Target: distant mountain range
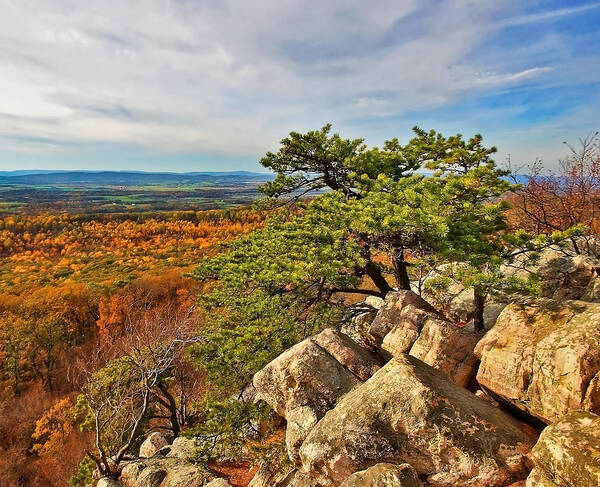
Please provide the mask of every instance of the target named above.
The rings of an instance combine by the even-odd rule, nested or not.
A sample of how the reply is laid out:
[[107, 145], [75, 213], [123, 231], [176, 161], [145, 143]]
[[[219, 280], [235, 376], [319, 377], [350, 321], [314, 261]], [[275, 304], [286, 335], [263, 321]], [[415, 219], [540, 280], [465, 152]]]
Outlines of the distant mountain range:
[[219, 184], [256, 182], [267, 181], [273, 178], [273, 174], [244, 171], [218, 172], [189, 172], [185, 173], [129, 171], [55, 171], [33, 170], [22, 170], [20, 171], [0, 171], [0, 184], [38, 185], [69, 184], [85, 185], [87, 184], [116, 186], [114, 185], [131, 186], [161, 184], [188, 184], [215, 183]]

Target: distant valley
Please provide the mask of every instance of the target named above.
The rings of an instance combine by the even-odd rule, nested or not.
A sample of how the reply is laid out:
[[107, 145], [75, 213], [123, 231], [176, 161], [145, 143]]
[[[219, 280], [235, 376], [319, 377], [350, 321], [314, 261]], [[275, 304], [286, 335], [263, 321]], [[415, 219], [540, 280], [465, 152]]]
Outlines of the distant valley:
[[51, 211], [75, 213], [108, 213], [177, 210], [191, 210], [225, 208], [249, 203], [258, 196], [258, 185], [272, 178], [270, 174], [241, 171], [225, 172], [156, 173], [152, 172], [90, 171], [0, 171], [0, 213], [37, 213]]

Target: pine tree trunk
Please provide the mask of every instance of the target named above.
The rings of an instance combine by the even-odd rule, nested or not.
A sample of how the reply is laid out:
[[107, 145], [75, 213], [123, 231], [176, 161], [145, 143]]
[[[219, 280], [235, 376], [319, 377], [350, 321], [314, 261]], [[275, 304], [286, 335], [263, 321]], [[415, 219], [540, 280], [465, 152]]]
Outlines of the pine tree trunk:
[[404, 258], [404, 250], [401, 248], [397, 249], [394, 249], [392, 261], [393, 259], [394, 274], [396, 282], [398, 289], [407, 290], [411, 290], [410, 280], [407, 269], [407, 264]]
[[380, 268], [373, 261], [369, 260], [366, 265], [365, 268], [367, 274], [371, 279], [375, 285], [381, 292], [381, 293], [384, 298], [386, 294], [393, 289], [386, 280], [383, 275]]
[[485, 331], [484, 317], [485, 295], [480, 293], [476, 288], [474, 294], [474, 305], [475, 309], [474, 314], [474, 329], [477, 331]]

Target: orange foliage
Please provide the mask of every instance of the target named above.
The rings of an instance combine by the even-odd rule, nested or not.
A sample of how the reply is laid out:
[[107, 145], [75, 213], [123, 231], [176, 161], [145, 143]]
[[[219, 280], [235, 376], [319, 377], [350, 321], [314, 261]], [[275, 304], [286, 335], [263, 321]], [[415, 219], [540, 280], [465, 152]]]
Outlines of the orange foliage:
[[91, 282], [103, 284], [124, 280], [151, 270], [190, 266], [217, 245], [238, 235], [252, 230], [263, 224], [266, 215], [247, 209], [222, 211], [182, 212], [162, 214], [75, 216], [65, 214], [32, 216], [11, 216], [0, 218], [0, 289], [28, 289], [31, 285], [67, 281]]
[[32, 451], [40, 456], [44, 456], [55, 455], [61, 452], [68, 437], [74, 433], [74, 424], [75, 420], [73, 408], [73, 400], [69, 397], [65, 397], [57, 402], [38, 419], [32, 437], [35, 443], [33, 444]]
[[[600, 235], [600, 136], [596, 133], [580, 140], [579, 148], [568, 146], [571, 152], [569, 156], [560, 161], [558, 170], [554, 172], [546, 171], [540, 160], [536, 161], [529, 169], [529, 174], [522, 188], [507, 198], [512, 207], [507, 213], [508, 224], [514, 229], [524, 229], [535, 234], [547, 234], [558, 230], [563, 231], [580, 223], [587, 227], [589, 236]], [[596, 253], [588, 238], [579, 243], [573, 242], [576, 251]], [[583, 248], [578, 247], [583, 243]]]
[[108, 336], [120, 336], [124, 331], [127, 322], [140, 321], [143, 316], [152, 310], [168, 304], [180, 307], [188, 307], [194, 304], [198, 286], [195, 280], [181, 276], [181, 271], [171, 270], [159, 275], [150, 275], [144, 276], [100, 301], [99, 306], [99, 318], [97, 322], [98, 332], [101, 342], [105, 341]]
[[[205, 254], [217, 252], [219, 244], [261, 226], [266, 216], [248, 208], [220, 211], [182, 212], [127, 215], [70, 215], [6, 216], [0, 218], [0, 480], [1, 485], [66, 486], [91, 439], [76, 428], [70, 410], [72, 399], [80, 386], [76, 364], [88, 362], [99, 344], [131, 332], [131, 324], [158, 321], [161, 310], [182, 311], [191, 307], [198, 291], [196, 281], [181, 275]], [[202, 371], [187, 370], [184, 377], [175, 377], [172, 392], [179, 397], [202, 397], [204, 384]]]

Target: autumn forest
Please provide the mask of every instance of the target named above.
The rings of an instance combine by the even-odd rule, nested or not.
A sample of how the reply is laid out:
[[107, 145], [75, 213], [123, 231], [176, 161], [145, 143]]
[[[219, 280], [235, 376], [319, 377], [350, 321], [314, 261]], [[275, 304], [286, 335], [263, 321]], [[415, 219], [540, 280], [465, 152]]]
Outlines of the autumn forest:
[[[99, 215], [90, 214], [72, 215], [61, 213], [8, 215], [0, 219], [0, 398], [0, 475], [8, 485], [49, 486], [68, 485], [90, 442], [89, 433], [81, 432], [72, 416], [75, 398], [87, 375], [117, 353], [127, 328], [154, 318], [157, 310], [186, 313], [195, 300], [198, 284], [184, 274], [203, 256], [214, 254], [221, 243], [262, 226], [264, 214], [247, 208], [225, 210]], [[199, 381], [190, 394], [200, 394]]]

